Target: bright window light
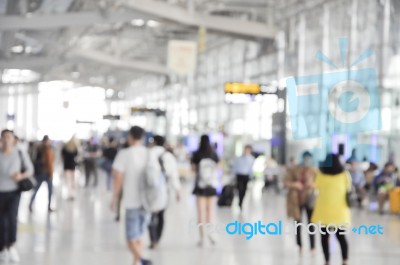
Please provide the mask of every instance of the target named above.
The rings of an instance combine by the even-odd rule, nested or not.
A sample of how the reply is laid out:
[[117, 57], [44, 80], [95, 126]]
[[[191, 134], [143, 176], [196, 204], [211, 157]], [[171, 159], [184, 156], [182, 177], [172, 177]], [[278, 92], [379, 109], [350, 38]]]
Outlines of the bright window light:
[[28, 83], [32, 82], [37, 81], [40, 77], [39, 73], [26, 69], [5, 69], [1, 75], [1, 79], [2, 83], [9, 84], [24, 83]]
[[244, 132], [245, 123], [243, 119], [234, 119], [232, 125], [232, 131], [231, 131], [233, 135], [242, 135]]
[[[59, 140], [67, 140], [74, 134], [81, 138], [89, 137], [93, 126], [99, 126], [103, 121], [103, 116], [107, 111], [104, 89], [99, 87], [76, 87], [76, 84], [66, 81], [54, 81], [50, 82], [42, 82], [39, 84], [38, 115], [39, 135], [49, 134], [52, 139]], [[69, 101], [69, 107], [64, 109], [64, 102]], [[76, 121], [87, 122], [92, 122], [93, 124], [78, 123]]]
[[25, 53], [30, 54], [28, 53], [32, 53], [33, 49], [32, 47], [28, 46], [26, 46], [25, 49]]
[[147, 23], [148, 28], [149, 27], [154, 27], [152, 28], [157, 27], [161, 24], [160, 23], [154, 20], [148, 20]]
[[106, 96], [107, 98], [111, 98], [114, 94], [114, 90], [110, 88], [106, 90]]
[[123, 91], [119, 91], [117, 95], [119, 96], [117, 97], [121, 99], [124, 98], [125, 94]]
[[80, 77], [80, 73], [76, 71], [75, 71], [71, 73], [71, 76], [74, 78], [79, 78]]
[[140, 106], [144, 104], [144, 99], [141, 97], [136, 97], [134, 101], [134, 103], [136, 106]]
[[145, 22], [143, 19], [135, 19], [131, 21], [131, 23], [134, 27], [135, 26], [139, 27], [144, 26]]
[[22, 53], [24, 51], [24, 47], [21, 45], [15, 45], [17, 46], [13, 46], [11, 49], [12, 52], [15, 53]]
[[240, 104], [244, 104], [249, 103], [252, 101], [252, 97], [250, 95], [242, 94], [225, 94], [225, 102], [227, 103]]
[[60, 90], [65, 89], [69, 89], [74, 88], [75, 84], [73, 82], [65, 80], [53, 80], [55, 81], [40, 82], [38, 86], [39, 92], [44, 91], [48, 90], [46, 89]]

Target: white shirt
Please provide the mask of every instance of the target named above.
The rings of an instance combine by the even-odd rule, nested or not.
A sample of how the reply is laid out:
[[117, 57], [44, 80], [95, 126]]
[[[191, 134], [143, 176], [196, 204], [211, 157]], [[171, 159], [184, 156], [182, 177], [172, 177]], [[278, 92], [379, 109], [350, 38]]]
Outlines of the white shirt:
[[248, 154], [241, 156], [236, 158], [235, 161], [233, 171], [236, 176], [238, 174], [243, 175], [252, 176], [253, 172], [253, 167], [255, 159], [252, 155]]
[[188, 159], [189, 153], [185, 146], [182, 145], [182, 146], [176, 148], [175, 153], [176, 156], [178, 161], [180, 162], [178, 163], [188, 162]]
[[16, 147], [10, 154], [5, 154], [0, 151], [0, 192], [7, 192], [16, 191], [18, 188], [17, 183], [13, 180], [12, 175], [21, 171], [22, 163], [22, 158], [26, 168], [26, 172], [28, 172], [31, 177], [34, 171], [33, 166], [28, 154], [21, 150], [21, 155]]
[[124, 204], [126, 209], [134, 209], [141, 208], [142, 204], [140, 194], [140, 179], [144, 176], [148, 158], [149, 154], [147, 148], [141, 145], [136, 145], [119, 151], [114, 161], [113, 165], [113, 169], [123, 174], [123, 196]]
[[179, 178], [179, 173], [177, 161], [174, 155], [167, 151], [164, 147], [159, 146], [155, 146], [151, 148], [153, 155], [158, 159], [161, 155], [161, 158], [163, 162], [164, 167], [166, 176], [167, 177], [169, 186], [175, 191], [176, 191], [180, 190], [181, 186]]

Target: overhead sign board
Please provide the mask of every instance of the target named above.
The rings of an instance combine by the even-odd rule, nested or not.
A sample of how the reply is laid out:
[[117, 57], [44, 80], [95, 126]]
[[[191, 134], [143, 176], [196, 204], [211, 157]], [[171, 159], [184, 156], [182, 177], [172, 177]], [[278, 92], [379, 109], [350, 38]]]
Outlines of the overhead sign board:
[[164, 116], [166, 115], [166, 111], [160, 109], [156, 109], [141, 107], [133, 107], [131, 108], [131, 112], [132, 114], [139, 113], [153, 113], [157, 116]]
[[197, 43], [192, 41], [170, 40], [168, 46], [168, 69], [177, 74], [184, 75], [193, 74], [196, 68], [197, 54]]
[[120, 115], [103, 115], [103, 119], [106, 120], [120, 120]]
[[225, 93], [236, 94], [247, 94], [251, 95], [266, 94], [276, 94], [278, 90], [277, 86], [272, 85], [268, 85], [253, 83], [226, 83], [224, 89]]

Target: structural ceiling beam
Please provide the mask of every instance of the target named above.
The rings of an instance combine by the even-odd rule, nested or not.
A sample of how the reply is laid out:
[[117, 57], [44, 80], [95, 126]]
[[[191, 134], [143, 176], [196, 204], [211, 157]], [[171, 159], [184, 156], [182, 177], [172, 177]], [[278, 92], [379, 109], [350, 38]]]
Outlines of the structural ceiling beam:
[[169, 73], [167, 68], [163, 65], [151, 62], [138, 60], [131, 60], [127, 61], [111, 55], [105, 54], [101, 52], [89, 50], [75, 50], [64, 58], [56, 57], [27, 58], [8, 60], [0, 60], [0, 69], [34, 69], [46, 68], [59, 65], [60, 64], [68, 62], [82, 62], [82, 60], [90, 60], [97, 63], [114, 67], [134, 70], [134, 71], [165, 75]]
[[74, 58], [80, 58], [89, 60], [106, 65], [112, 66], [113, 67], [129, 69], [156, 74], [167, 75], [169, 72], [166, 66], [159, 64], [151, 62], [138, 60], [131, 60], [127, 61], [112, 55], [107, 54], [100, 52], [92, 50], [75, 50], [67, 57]]
[[[131, 0], [124, 2], [126, 6], [134, 10], [147, 14], [151, 17], [157, 17], [165, 19], [189, 26], [199, 27], [203, 26], [211, 30], [219, 31], [223, 33], [241, 36], [263, 38], [275, 38], [276, 31], [271, 25], [225, 17], [200, 14], [194, 12], [190, 12], [185, 9], [164, 2], [149, 0]], [[0, 16], [0, 31], [8, 31], [24, 29], [33, 30], [45, 30], [57, 28], [85, 26], [108, 23], [128, 22], [136, 18], [146, 18], [136, 12], [117, 11], [111, 11], [103, 13], [92, 11], [85, 12], [71, 12], [59, 14], [33, 14], [29, 16], [13, 15]]]
[[190, 26], [203, 26], [209, 29], [230, 34], [251, 37], [257, 37], [270, 39], [275, 38], [276, 30], [270, 25], [242, 20], [235, 18], [230, 18], [226, 17], [201, 14], [195, 12], [191, 12], [178, 6], [172, 5], [165, 2], [150, 0], [128, 0], [123, 2], [126, 6], [138, 11], [154, 16], [173, 21], [182, 24]]
[[102, 14], [102, 13], [93, 11], [87, 12], [72, 12], [57, 14], [33, 14], [29, 16], [12, 15], [0, 16], [0, 31], [25, 29], [34, 30], [45, 30], [57, 28], [69, 27], [86, 26], [98, 24], [122, 22], [128, 22], [139, 16], [132, 12], [123, 12], [113, 11]]
[[54, 57], [36, 57], [34, 58], [24, 58], [9, 60], [0, 60], [0, 69], [35, 69], [45, 67], [51, 67], [52, 65], [56, 65], [62, 62], [60, 58]]

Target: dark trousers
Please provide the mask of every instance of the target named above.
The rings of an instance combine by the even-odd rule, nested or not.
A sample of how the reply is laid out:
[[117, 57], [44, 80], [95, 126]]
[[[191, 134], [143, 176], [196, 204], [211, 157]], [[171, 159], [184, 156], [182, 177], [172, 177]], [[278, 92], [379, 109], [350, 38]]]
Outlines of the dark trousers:
[[[347, 261], [348, 257], [348, 246], [347, 241], [344, 235], [345, 230], [341, 230], [339, 229], [335, 234], [339, 242], [341, 249], [342, 259]], [[327, 233], [327, 229], [325, 227], [321, 227], [321, 231], [325, 234], [321, 234], [321, 240], [325, 261], [328, 263], [330, 259], [329, 242], [329, 238], [331, 236]], [[342, 233], [344, 234], [340, 234], [341, 233]]]
[[156, 213], [152, 213], [151, 218], [151, 220], [149, 226], [149, 231], [151, 243], [158, 243], [160, 240], [162, 235], [164, 224], [164, 210], [161, 211]]
[[53, 185], [52, 178], [46, 174], [44, 173], [39, 173], [41, 174], [36, 174], [35, 177], [37, 184], [34, 188], [33, 190], [33, 194], [32, 194], [29, 207], [32, 208], [32, 206], [36, 197], [37, 193], [41, 186], [43, 182], [46, 182], [48, 187], [48, 208], [52, 207], [51, 206], [52, 197], [53, 189]]
[[106, 158], [105, 157], [104, 161], [101, 166], [104, 171], [105, 172], [107, 176], [106, 183], [107, 190], [110, 191], [112, 188], [112, 167], [113, 161], [110, 160]]
[[246, 194], [248, 182], [249, 180], [249, 175], [245, 175], [237, 174], [236, 176], [238, 193], [239, 197], [239, 207], [242, 208], [243, 201]]
[[85, 159], [84, 162], [85, 177], [86, 181], [85, 182], [85, 186], [88, 187], [89, 185], [90, 179], [92, 174], [94, 177], [94, 185], [96, 188], [98, 181], [98, 175], [96, 161], [95, 159]]
[[121, 207], [123, 195], [123, 190], [121, 190], [118, 197], [116, 215], [116, 220], [119, 221], [120, 219]]
[[[310, 224], [311, 222], [311, 218], [313, 210], [303, 206], [304, 207], [300, 207], [300, 218], [302, 217], [303, 211], [305, 211], [307, 216], [307, 224]], [[296, 231], [296, 241], [298, 246], [301, 247], [302, 247], [302, 239], [301, 233], [302, 231], [301, 226], [297, 226]], [[310, 243], [311, 249], [314, 249], [315, 247], [315, 235], [313, 234], [311, 234], [309, 235], [310, 239]], [[314, 233], [315, 232], [315, 227], [313, 226], [310, 227], [310, 232]], [[302, 223], [301, 220], [295, 220], [299, 223]]]
[[0, 192], [0, 251], [10, 247], [16, 242], [17, 238], [17, 227], [18, 211], [21, 193], [17, 191], [13, 192]]

